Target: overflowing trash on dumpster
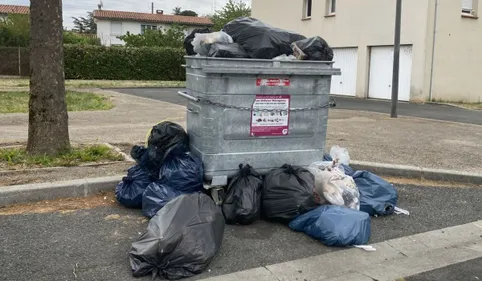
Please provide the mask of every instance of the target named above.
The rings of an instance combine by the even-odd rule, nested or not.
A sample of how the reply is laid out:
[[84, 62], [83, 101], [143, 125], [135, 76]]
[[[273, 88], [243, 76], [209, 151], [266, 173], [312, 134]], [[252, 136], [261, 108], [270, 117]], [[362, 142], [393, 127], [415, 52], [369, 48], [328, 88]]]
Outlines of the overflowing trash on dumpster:
[[150, 275], [172, 280], [192, 276], [205, 271], [221, 247], [225, 224], [250, 225], [261, 219], [283, 224], [297, 232], [303, 232], [327, 246], [356, 247], [371, 251], [376, 250], [368, 245], [371, 233], [371, 217], [410, 213], [397, 206], [398, 194], [394, 186], [371, 172], [356, 170], [350, 166], [350, 156], [346, 148], [334, 146], [324, 155], [328, 112], [333, 105], [328, 98], [331, 76], [340, 73], [332, 65], [333, 51], [325, 40], [318, 36], [309, 38], [299, 34], [270, 26], [255, 18], [237, 18], [216, 33], [208, 29], [197, 29], [187, 36], [184, 43], [186, 50], [187, 91], [179, 94], [189, 100], [187, 108], [187, 133], [181, 125], [168, 121], [161, 122], [149, 130], [145, 146], [134, 146], [130, 152], [136, 163], [115, 189], [116, 199], [125, 207], [142, 209], [142, 213], [150, 219], [146, 232], [133, 243], [129, 256], [133, 275], [137, 277]]

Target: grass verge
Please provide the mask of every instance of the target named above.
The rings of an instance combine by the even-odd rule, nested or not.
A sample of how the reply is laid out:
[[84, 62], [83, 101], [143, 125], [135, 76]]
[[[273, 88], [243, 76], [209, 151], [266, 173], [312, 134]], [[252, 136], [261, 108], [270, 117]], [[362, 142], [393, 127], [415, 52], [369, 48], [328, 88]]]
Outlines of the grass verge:
[[104, 145], [84, 145], [77, 147], [73, 147], [70, 151], [53, 156], [39, 155], [41, 156], [34, 156], [27, 153], [25, 148], [6, 148], [0, 149], [0, 169], [17, 169], [34, 168], [57, 167], [64, 167], [77, 166], [83, 163], [108, 162], [115, 161], [120, 161], [124, 160], [123, 156], [109, 147]]
[[[71, 88], [118, 88], [141, 87], [185, 87], [185, 81], [146, 81], [124, 80], [66, 80], [65, 83], [66, 87]], [[21, 78], [17, 79], [13, 78], [14, 79], [0, 79], [0, 88], [9, 88], [9, 89], [29, 87], [29, 80]]]
[[447, 101], [441, 99], [437, 99], [433, 102], [439, 103], [456, 106], [458, 107], [475, 110], [482, 110], [482, 102], [476, 102], [472, 103], [460, 101], [457, 102]]
[[469, 109], [478, 110], [482, 110], [482, 103], [450, 103], [457, 106]]
[[[92, 93], [69, 91], [67, 91], [66, 96], [67, 105], [68, 111], [83, 111], [104, 110], [108, 110], [114, 107], [114, 106], [108, 97]], [[0, 113], [24, 113], [28, 112], [29, 92], [17, 92], [0, 92]]]

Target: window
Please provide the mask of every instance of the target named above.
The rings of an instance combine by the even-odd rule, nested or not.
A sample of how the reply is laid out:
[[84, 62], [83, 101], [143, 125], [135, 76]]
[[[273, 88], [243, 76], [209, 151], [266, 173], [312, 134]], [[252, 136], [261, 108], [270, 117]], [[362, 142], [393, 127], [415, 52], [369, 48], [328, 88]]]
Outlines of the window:
[[477, 12], [478, 8], [479, 0], [460, 0], [462, 1], [461, 6], [462, 4], [462, 16], [467, 17], [477, 17]]
[[157, 30], [157, 26], [155, 25], [141, 25], [141, 34], [144, 34], [145, 30]]
[[334, 15], [336, 12], [336, 0], [327, 0], [327, 15]]
[[122, 22], [111, 21], [111, 35], [122, 35]]
[[312, 12], [312, 0], [304, 0], [303, 15], [303, 19], [307, 19], [311, 18]]

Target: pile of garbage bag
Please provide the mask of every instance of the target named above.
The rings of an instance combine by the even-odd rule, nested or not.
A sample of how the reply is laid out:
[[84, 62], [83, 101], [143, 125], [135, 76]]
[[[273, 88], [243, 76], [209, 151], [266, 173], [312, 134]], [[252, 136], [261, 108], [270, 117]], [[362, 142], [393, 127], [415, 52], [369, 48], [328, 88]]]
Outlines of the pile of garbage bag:
[[319, 36], [308, 38], [300, 34], [272, 26], [252, 17], [240, 17], [226, 24], [221, 31], [211, 33], [209, 29], [201, 29], [195, 30], [185, 38], [184, 45], [187, 55], [195, 55], [211, 57], [234, 58], [271, 59], [286, 60], [305, 60], [332, 61], [333, 57], [333, 50], [325, 40]]
[[371, 216], [385, 216], [395, 214], [410, 214], [406, 211], [397, 207], [398, 193], [393, 185], [374, 174], [367, 171], [357, 171], [350, 166], [350, 157], [347, 149], [335, 146], [319, 162], [315, 162], [306, 168], [289, 164], [273, 169], [265, 175], [261, 175], [250, 164], [240, 164], [238, 172], [229, 180], [225, 195], [219, 207], [205, 192], [203, 181], [204, 173], [202, 160], [190, 152], [189, 137], [182, 127], [174, 123], [166, 121], [155, 125], [149, 133], [145, 146], [134, 146], [130, 154], [137, 162], [117, 186], [115, 192], [118, 202], [128, 208], [142, 208], [142, 213], [150, 219], [147, 231], [134, 242], [129, 253], [131, 269], [134, 276], [152, 275], [171, 280], [189, 277], [204, 272], [221, 247], [226, 224], [249, 225], [260, 219], [286, 224], [294, 231], [304, 233], [328, 246], [352, 246], [368, 250], [371, 231]]

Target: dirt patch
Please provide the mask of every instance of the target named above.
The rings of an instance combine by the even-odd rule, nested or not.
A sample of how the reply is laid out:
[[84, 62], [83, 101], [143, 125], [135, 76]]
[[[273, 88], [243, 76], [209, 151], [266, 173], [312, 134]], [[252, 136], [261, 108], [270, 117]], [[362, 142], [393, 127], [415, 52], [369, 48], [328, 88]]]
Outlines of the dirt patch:
[[0, 215], [32, 214], [33, 213], [52, 213], [50, 212], [68, 213], [83, 209], [90, 209], [102, 206], [118, 206], [115, 197], [114, 192], [106, 192], [91, 196], [80, 198], [67, 198], [48, 201], [42, 201], [31, 203], [13, 205], [8, 207], [0, 208]]
[[118, 163], [115, 163], [104, 165], [85, 167], [62, 167], [50, 169], [43, 169], [25, 170], [11, 171], [0, 173], [0, 186], [6, 186], [26, 184], [36, 183], [51, 182], [69, 180], [86, 178], [111, 176], [127, 174], [127, 169], [135, 164], [131, 162], [122, 162]]
[[405, 178], [393, 177], [382, 176], [383, 179], [390, 182], [395, 185], [399, 184], [402, 185], [410, 185], [423, 186], [432, 187], [465, 188], [481, 188], [482, 186], [468, 183], [463, 183], [444, 181], [436, 181], [420, 179]]
[[131, 150], [134, 145], [144, 145], [144, 143], [133, 143], [135, 144], [129, 143], [112, 143], [111, 145], [118, 148], [124, 153], [127, 155], [130, 155]]

